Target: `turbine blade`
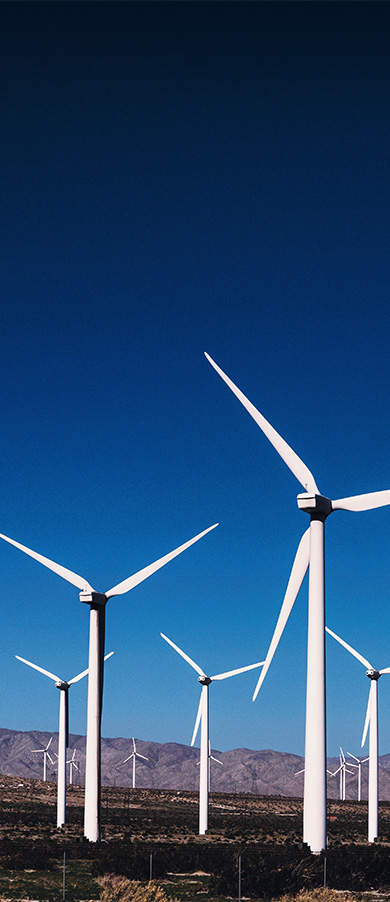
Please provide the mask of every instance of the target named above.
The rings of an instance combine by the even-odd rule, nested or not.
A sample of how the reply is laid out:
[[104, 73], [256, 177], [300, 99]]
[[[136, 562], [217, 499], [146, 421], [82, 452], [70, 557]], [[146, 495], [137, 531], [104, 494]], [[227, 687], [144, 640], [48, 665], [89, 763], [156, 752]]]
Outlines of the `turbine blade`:
[[203, 691], [201, 691], [200, 699], [195, 722], [194, 729], [191, 742], [191, 747], [193, 746], [197, 735], [201, 718], [203, 711]]
[[205, 353], [206, 358], [240, 401], [258, 425], [289, 468], [307, 492], [312, 492], [316, 494], [320, 494], [313, 475], [308, 468], [293, 450], [256, 408], [228, 377], [217, 365], [207, 353]]
[[180, 656], [189, 663], [192, 668], [201, 676], [205, 676], [204, 672], [189, 656], [170, 640], [167, 636], [162, 633], [159, 633], [165, 641], [173, 647]]
[[151, 575], [204, 536], [219, 525], [216, 523], [199, 534], [173, 551], [124, 580], [105, 593], [107, 598], [126, 593]]
[[253, 695], [253, 701], [255, 700], [268, 670], [286, 624], [299, 591], [309, 565], [310, 557], [310, 526], [303, 535], [298, 546], [280, 613], [270, 645], [266, 657], [265, 662]]
[[218, 680], [222, 680], [229, 677], [260, 667], [264, 665], [266, 661], [263, 661], [258, 663], [250, 665], [234, 670], [216, 675], [211, 677], [212, 681]]
[[[82, 672], [72, 679], [68, 681], [67, 680], [69, 686], [77, 682], [83, 678], [88, 674], [89, 670], [89, 668], [88, 668]], [[114, 652], [111, 652], [104, 656], [104, 662], [114, 654]]]
[[137, 753], [136, 752], [136, 756], [148, 761], [149, 759], [145, 756], [141, 755], [143, 754]]
[[337, 510], [338, 509], [359, 512], [376, 508], [390, 504], [390, 490], [385, 490], [377, 492], [368, 493], [335, 500], [331, 502], [332, 506], [332, 509]]
[[340, 745], [340, 752], [343, 763], [345, 763], [345, 756], [343, 751]]
[[351, 753], [347, 752], [347, 756], [348, 755], [352, 757], [357, 761], [359, 762], [360, 759]]
[[385, 668], [379, 671], [380, 675], [387, 673], [390, 673], [390, 667], [386, 668]]
[[327, 627], [325, 627], [326, 631], [337, 641], [344, 647], [356, 658], [368, 669], [372, 669], [370, 662], [343, 640], [340, 637]]
[[1, 538], [25, 553], [45, 566], [81, 590], [94, 591], [88, 582], [82, 577], [61, 565], [56, 563], [32, 550], [10, 538], [0, 533], [0, 538]]
[[17, 655], [14, 656], [19, 660], [37, 671], [42, 673], [51, 679], [55, 682], [62, 682], [60, 678], [54, 674], [31, 662]]
[[371, 718], [371, 710], [372, 696], [373, 684], [372, 681], [369, 692], [368, 701], [364, 726], [362, 738], [361, 743], [361, 747], [363, 747], [366, 741], [367, 733]]

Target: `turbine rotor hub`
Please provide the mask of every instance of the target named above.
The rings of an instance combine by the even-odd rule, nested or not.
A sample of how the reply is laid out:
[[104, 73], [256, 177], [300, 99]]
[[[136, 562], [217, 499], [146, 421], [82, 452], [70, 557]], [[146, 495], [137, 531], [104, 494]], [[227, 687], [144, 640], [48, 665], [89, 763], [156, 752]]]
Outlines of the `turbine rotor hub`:
[[103, 607], [107, 602], [107, 598], [105, 594], [93, 591], [83, 590], [79, 594], [80, 601], [84, 603], [92, 605], [94, 607], [98, 606]]
[[331, 500], [324, 496], [313, 493], [302, 493], [297, 496], [297, 502], [299, 509], [307, 513], [314, 519], [325, 520], [328, 515], [332, 512], [332, 504]]
[[381, 675], [379, 671], [372, 668], [366, 671], [366, 675], [370, 678], [369, 679], [377, 681]]
[[69, 687], [69, 683], [65, 681], [61, 681], [61, 680], [55, 683], [56, 688], [60, 689], [61, 690], [67, 690]]
[[199, 683], [203, 685], [208, 685], [212, 682], [211, 678], [204, 675], [200, 676], [198, 678]]

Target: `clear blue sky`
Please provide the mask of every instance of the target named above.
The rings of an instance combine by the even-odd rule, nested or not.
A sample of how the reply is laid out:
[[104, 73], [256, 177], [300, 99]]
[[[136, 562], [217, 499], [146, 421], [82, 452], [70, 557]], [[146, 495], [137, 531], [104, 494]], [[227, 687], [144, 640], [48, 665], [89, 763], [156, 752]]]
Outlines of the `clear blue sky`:
[[[390, 488], [389, 225], [390, 130], [389, 125], [388, 3], [301, 3], [57, 3], [0, 3], [1, 146], [1, 531], [83, 575], [102, 592], [218, 520], [218, 529], [130, 594], [110, 600], [107, 609], [107, 651], [116, 651], [106, 668], [103, 735], [190, 743], [199, 692], [196, 675], [158, 635], [162, 630], [208, 672], [217, 673], [263, 659], [279, 611], [298, 541], [309, 520], [295, 505], [301, 487], [202, 355], [206, 349], [308, 464], [322, 492], [333, 497]], [[57, 730], [58, 694], [48, 680], [13, 659], [15, 652], [68, 679], [87, 666], [88, 608], [80, 604], [77, 590], [4, 543], [0, 545], [2, 624], [0, 644], [0, 725], [16, 729]], [[390, 666], [390, 508], [358, 515], [338, 512], [327, 521], [327, 623], [379, 668]], [[251, 747], [303, 753], [307, 600], [305, 583], [257, 703], [250, 701], [257, 678], [250, 673], [211, 687], [211, 739], [214, 748]], [[339, 744], [358, 755], [369, 684], [362, 666], [328, 638], [328, 753], [337, 754]], [[384, 675], [379, 684], [381, 753], [390, 752], [390, 679]], [[70, 731], [85, 732], [86, 684], [71, 688]]]

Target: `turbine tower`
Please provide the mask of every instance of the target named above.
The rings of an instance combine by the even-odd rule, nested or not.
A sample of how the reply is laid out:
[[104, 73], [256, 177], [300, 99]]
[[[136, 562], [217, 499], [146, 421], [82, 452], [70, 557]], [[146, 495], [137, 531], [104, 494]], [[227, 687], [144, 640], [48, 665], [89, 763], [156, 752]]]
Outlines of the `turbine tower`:
[[332, 501], [320, 493], [312, 473], [293, 450], [246, 397], [206, 353], [207, 359], [250, 414], [305, 490], [297, 499], [298, 507], [310, 515], [310, 527], [299, 545], [285, 598], [261, 675], [254, 694], [254, 699], [264, 679], [286, 622], [307, 570], [310, 564], [307, 669], [305, 752], [304, 811], [303, 838], [314, 854], [326, 849], [326, 719], [325, 696], [325, 638], [324, 523], [330, 513], [335, 510], [363, 511], [390, 504], [390, 490], [354, 496]]
[[[69, 681], [63, 680], [59, 677], [37, 665], [15, 654], [17, 659], [32, 668], [45, 675], [54, 681], [55, 685], [60, 691], [59, 723], [58, 746], [57, 806], [57, 827], [61, 827], [65, 823], [66, 815], [66, 751], [68, 746], [69, 728], [69, 689], [71, 685], [78, 682], [88, 674], [88, 668]], [[103, 658], [106, 660], [115, 653], [111, 652]]]
[[199, 704], [191, 744], [193, 746], [201, 722], [200, 761], [200, 782], [199, 805], [199, 835], [204, 835], [208, 829], [208, 805], [209, 783], [209, 769], [210, 765], [209, 754], [209, 686], [212, 681], [219, 681], [264, 665], [264, 661], [231, 671], [212, 676], [206, 676], [201, 667], [197, 664], [165, 635], [160, 633], [162, 637], [198, 674], [198, 680], [202, 687]]
[[368, 842], [373, 843], [378, 835], [378, 681], [381, 675], [390, 672], [390, 667], [378, 671], [360, 654], [330, 629], [326, 626], [326, 631], [340, 644], [367, 668], [365, 673], [371, 682], [366, 715], [361, 744], [362, 748], [365, 744], [368, 728], [370, 728], [369, 739], [369, 776], [368, 799]]
[[148, 761], [149, 759], [136, 751], [135, 738], [132, 739], [133, 745], [133, 752], [122, 762], [123, 764], [132, 759], [133, 760], [132, 769], [132, 788], [135, 789], [135, 777], [136, 773], [135, 769], [136, 757], [138, 757]]
[[219, 524], [215, 524], [156, 561], [116, 585], [105, 593], [97, 593], [85, 578], [2, 534], [0, 537], [42, 564], [79, 589], [80, 601], [90, 606], [89, 665], [86, 758], [85, 789], [84, 834], [87, 839], [94, 842], [99, 840], [101, 833], [101, 729], [104, 667], [105, 622], [105, 608], [109, 598], [126, 593], [136, 586], [204, 536]]
[[52, 735], [47, 745], [44, 749], [32, 750], [32, 754], [39, 753], [43, 753], [43, 781], [46, 782], [47, 780], [47, 757], [52, 765], [56, 764], [55, 763], [48, 750], [51, 744], [53, 737]]

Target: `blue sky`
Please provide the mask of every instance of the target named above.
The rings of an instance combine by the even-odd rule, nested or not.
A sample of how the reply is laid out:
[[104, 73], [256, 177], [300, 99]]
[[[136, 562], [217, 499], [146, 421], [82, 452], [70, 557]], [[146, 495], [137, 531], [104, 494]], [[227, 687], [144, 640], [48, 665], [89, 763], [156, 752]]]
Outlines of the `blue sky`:
[[[103, 735], [190, 743], [199, 692], [196, 675], [159, 636], [161, 630], [209, 672], [216, 673], [262, 660], [269, 644], [297, 546], [309, 519], [296, 508], [299, 484], [202, 355], [206, 349], [310, 467], [322, 492], [333, 497], [390, 488], [389, 361], [389, 126], [388, 5], [380, 3], [34, 3], [1, 3], [1, 101], [2, 291], [0, 343], [2, 496], [0, 531], [85, 576], [97, 590], [105, 590], [219, 520], [219, 528], [128, 595], [110, 600], [107, 609], [107, 651], [116, 651], [106, 668]], [[88, 609], [79, 602], [77, 590], [4, 543], [0, 547], [3, 604], [0, 648], [1, 726], [16, 729], [57, 730], [58, 694], [48, 681], [13, 659], [16, 653], [68, 679], [87, 666]], [[380, 669], [390, 665], [389, 508], [360, 514], [337, 512], [326, 526], [327, 623]], [[210, 687], [211, 737], [214, 748], [251, 747], [303, 753], [307, 600], [305, 582], [258, 700], [250, 701], [256, 680], [250, 673]], [[362, 666], [328, 638], [328, 751], [335, 756], [340, 745], [358, 755], [369, 685]], [[390, 751], [390, 679], [384, 676], [379, 685], [381, 754]], [[86, 684], [70, 690], [70, 731], [86, 732]]]

